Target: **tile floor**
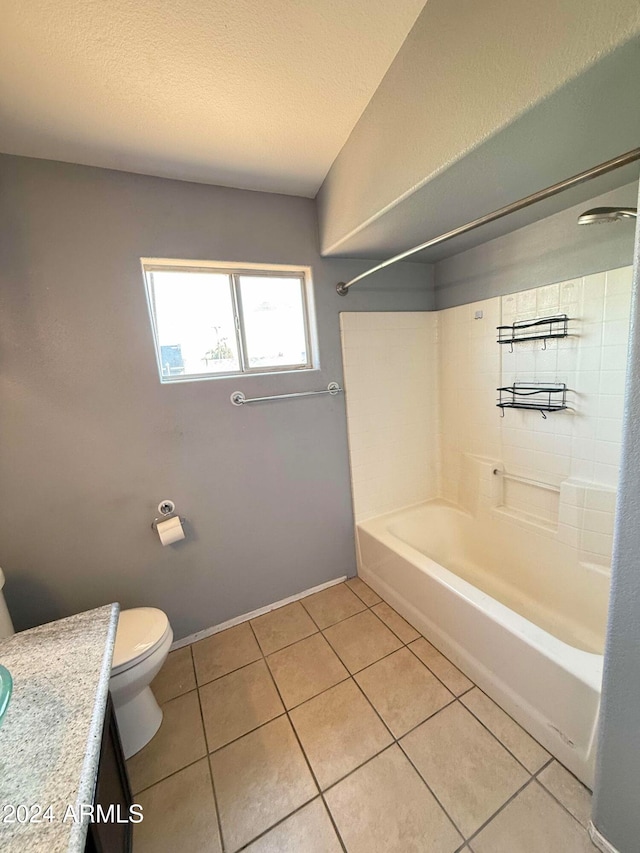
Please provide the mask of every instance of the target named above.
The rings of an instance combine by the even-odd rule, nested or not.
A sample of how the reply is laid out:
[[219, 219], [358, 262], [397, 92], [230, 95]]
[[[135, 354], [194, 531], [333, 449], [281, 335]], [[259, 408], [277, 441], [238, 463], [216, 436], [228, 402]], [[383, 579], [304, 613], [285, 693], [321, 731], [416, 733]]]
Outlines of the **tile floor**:
[[165, 714], [161, 728], [149, 745], [127, 762], [135, 801], [143, 805], [145, 818], [134, 832], [134, 853], [236, 853], [377, 853], [542, 853], [594, 851], [586, 831], [590, 809], [590, 792], [360, 579], [352, 579], [172, 653], [152, 686]]

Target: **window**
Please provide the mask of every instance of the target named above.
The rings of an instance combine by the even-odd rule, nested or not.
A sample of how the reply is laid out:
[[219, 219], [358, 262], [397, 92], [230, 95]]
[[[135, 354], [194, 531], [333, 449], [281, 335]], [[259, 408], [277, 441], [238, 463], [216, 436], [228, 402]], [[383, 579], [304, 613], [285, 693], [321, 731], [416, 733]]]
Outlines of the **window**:
[[161, 381], [168, 382], [246, 374], [310, 369], [317, 367], [312, 329], [312, 310], [310, 270], [290, 267], [265, 267], [254, 265], [232, 267], [226, 264], [142, 259]]

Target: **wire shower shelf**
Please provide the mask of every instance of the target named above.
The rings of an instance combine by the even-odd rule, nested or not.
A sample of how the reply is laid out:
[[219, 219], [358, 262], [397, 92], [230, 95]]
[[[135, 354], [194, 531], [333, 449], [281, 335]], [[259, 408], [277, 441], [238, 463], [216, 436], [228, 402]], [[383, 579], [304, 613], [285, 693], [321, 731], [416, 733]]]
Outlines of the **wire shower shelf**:
[[517, 321], [510, 325], [497, 326], [498, 337], [496, 341], [500, 344], [509, 344], [513, 351], [513, 344], [528, 341], [534, 341], [541, 340], [545, 342], [549, 339], [566, 338], [569, 333], [568, 329], [569, 317], [565, 314], [549, 317], [534, 320]]
[[546, 413], [564, 410], [568, 408], [566, 401], [567, 388], [565, 383], [537, 383], [515, 382], [511, 385], [498, 388], [499, 398], [496, 404], [502, 411], [502, 417], [506, 408], [525, 409], [539, 411], [546, 420]]

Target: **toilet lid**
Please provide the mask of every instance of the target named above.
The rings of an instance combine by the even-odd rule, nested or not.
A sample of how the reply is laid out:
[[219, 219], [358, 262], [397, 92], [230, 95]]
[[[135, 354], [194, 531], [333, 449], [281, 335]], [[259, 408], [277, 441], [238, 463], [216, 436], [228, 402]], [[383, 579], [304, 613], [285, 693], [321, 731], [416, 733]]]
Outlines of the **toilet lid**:
[[120, 612], [112, 663], [112, 671], [123, 667], [136, 661], [144, 659], [160, 644], [169, 628], [169, 622], [165, 613], [159, 609], [150, 607], [142, 607], [125, 610]]

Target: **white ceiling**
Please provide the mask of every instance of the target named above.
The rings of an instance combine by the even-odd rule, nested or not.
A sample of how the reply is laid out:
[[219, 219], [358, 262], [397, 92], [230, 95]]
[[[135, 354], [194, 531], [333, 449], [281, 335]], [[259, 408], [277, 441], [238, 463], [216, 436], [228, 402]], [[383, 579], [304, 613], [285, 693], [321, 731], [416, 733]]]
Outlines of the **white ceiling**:
[[0, 151], [208, 183], [309, 196], [313, 197], [424, 5], [423, 0], [174, 0], [28, 0], [4, 4], [0, 29]]

